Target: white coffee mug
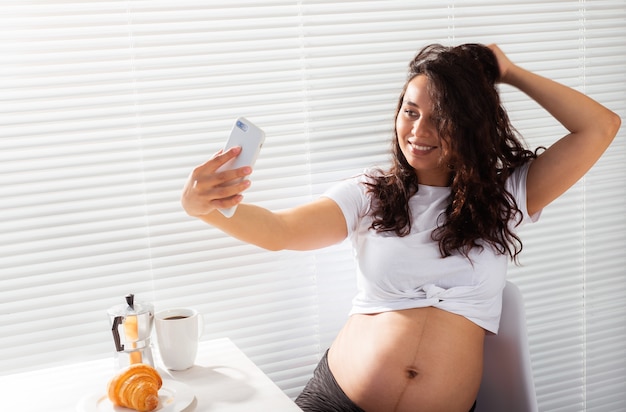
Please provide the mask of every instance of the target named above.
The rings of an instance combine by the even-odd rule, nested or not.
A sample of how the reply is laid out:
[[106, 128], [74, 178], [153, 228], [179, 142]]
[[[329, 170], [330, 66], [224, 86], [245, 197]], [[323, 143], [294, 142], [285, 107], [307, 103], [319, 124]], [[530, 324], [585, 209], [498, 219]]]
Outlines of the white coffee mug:
[[172, 370], [184, 370], [189, 368], [194, 365], [197, 353], [199, 339], [202, 333], [203, 325], [203, 320], [201, 315], [195, 309], [189, 308], [175, 308], [157, 312], [155, 316], [155, 323], [159, 352], [163, 363], [166, 368]]

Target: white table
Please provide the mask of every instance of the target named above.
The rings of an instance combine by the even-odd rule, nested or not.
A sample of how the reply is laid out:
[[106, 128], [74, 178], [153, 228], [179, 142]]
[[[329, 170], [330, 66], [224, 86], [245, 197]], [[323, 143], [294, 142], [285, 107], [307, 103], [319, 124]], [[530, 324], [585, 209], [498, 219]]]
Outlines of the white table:
[[[280, 412], [301, 411], [248, 357], [227, 338], [200, 342], [196, 365], [185, 371], [167, 371], [159, 367], [157, 349], [154, 350], [158, 369], [164, 379], [171, 379], [191, 386], [196, 398], [183, 412], [196, 412], [221, 411], [228, 412], [273, 411]], [[0, 407], [1, 411], [22, 412], [71, 412], [77, 410], [77, 406], [86, 395], [97, 393], [106, 393], [107, 383], [115, 372], [112, 356], [110, 358], [4, 376], [0, 376]]]

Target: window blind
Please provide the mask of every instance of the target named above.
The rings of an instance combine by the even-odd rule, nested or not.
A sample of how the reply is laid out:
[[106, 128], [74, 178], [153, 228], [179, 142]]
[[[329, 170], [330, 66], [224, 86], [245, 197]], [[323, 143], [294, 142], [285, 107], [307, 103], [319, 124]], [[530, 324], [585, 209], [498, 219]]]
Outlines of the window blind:
[[[273, 209], [286, 208], [317, 197], [333, 183], [375, 165], [387, 165], [395, 104], [405, 78], [407, 63], [418, 49], [429, 43], [497, 42], [518, 64], [581, 90], [626, 118], [626, 6], [623, 1], [501, 1], [496, 5], [475, 1], [231, 1], [227, 5], [202, 1], [54, 1], [0, 2], [0, 83], [0, 374], [113, 355], [114, 348], [105, 311], [130, 292], [160, 308], [184, 305], [197, 307], [205, 317], [205, 339], [228, 336], [289, 395], [295, 398], [346, 318], [355, 289], [352, 256], [347, 243], [313, 252], [269, 252], [239, 242], [184, 214], [178, 202], [187, 173], [222, 147], [234, 118], [242, 114], [263, 128], [268, 135], [245, 200]], [[519, 267], [511, 266], [509, 276], [524, 292], [536, 389], [541, 411], [614, 411], [626, 403], [626, 282], [623, 246], [626, 242], [626, 145], [621, 131], [614, 144], [585, 178], [543, 212], [541, 222], [523, 229], [524, 249]], [[548, 145], [566, 132], [541, 109], [517, 90], [500, 87], [515, 126], [531, 146]]]

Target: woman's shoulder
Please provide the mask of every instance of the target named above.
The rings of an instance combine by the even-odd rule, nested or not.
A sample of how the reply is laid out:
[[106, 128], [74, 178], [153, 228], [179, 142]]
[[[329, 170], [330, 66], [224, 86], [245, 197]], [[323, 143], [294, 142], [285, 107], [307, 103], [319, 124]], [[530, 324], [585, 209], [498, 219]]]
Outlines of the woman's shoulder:
[[511, 170], [505, 182], [508, 191], [514, 190], [522, 185], [525, 189], [525, 186], [529, 168], [532, 162], [532, 159], [528, 159], [527, 161], [517, 166]]
[[518, 207], [522, 214], [522, 222], [536, 222], [539, 218], [541, 214], [541, 210], [531, 215], [529, 213], [527, 207], [527, 181], [528, 171], [534, 159], [529, 159], [528, 161], [517, 167], [510, 174], [505, 183], [507, 192], [511, 194], [515, 200]]
[[324, 196], [332, 199], [339, 205], [347, 219], [349, 215], [355, 220], [366, 215], [371, 208], [372, 198], [372, 186], [379, 177], [383, 176], [383, 172], [377, 168], [367, 168], [358, 173], [344, 179], [336, 182], [325, 191]]
[[376, 167], [371, 167], [369, 168], [365, 168], [360, 172], [347, 177], [341, 180], [336, 181], [334, 185], [347, 185], [360, 186], [362, 189], [365, 188], [364, 192], [368, 192], [367, 188], [372, 185], [389, 175], [389, 173], [383, 169]]

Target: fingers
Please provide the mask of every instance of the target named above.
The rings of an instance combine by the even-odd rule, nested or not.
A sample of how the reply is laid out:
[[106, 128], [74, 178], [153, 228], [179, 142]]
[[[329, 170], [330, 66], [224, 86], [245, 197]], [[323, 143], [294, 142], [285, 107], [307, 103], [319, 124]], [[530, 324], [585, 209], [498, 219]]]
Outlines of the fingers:
[[236, 157], [241, 153], [241, 147], [234, 147], [224, 152], [221, 150], [211, 157], [208, 161], [194, 169], [191, 176], [194, 180], [194, 186], [198, 187], [199, 184], [202, 187], [229, 184], [234, 180], [243, 178], [249, 175], [252, 171], [250, 167], [246, 167], [229, 170], [219, 170], [225, 165]]
[[238, 179], [233, 181], [229, 181], [228, 184], [216, 185], [218, 186], [201, 185], [196, 189], [199, 196], [203, 196], [213, 204], [216, 204], [222, 206], [224, 202], [228, 204], [236, 197], [249, 188], [251, 183], [248, 179]]
[[192, 171], [185, 184], [181, 198], [181, 203], [185, 211], [192, 216], [197, 216], [209, 214], [217, 208], [229, 208], [241, 202], [244, 197], [240, 194], [250, 187], [250, 181], [245, 178], [253, 172], [249, 166], [231, 170], [219, 171], [217, 170], [241, 152], [241, 148], [237, 147], [224, 152], [219, 151], [209, 160]]
[[243, 200], [242, 192], [250, 187], [250, 181], [246, 179], [237, 179], [234, 181], [229, 181], [229, 184], [215, 185], [209, 185], [210, 179], [206, 179], [204, 184], [190, 176], [186, 183], [181, 196], [181, 203], [185, 212], [191, 216], [197, 216], [206, 215], [212, 212], [217, 208], [229, 208], [238, 204]]
[[214, 171], [236, 157], [241, 153], [242, 148], [239, 146], [233, 147], [224, 152], [222, 148], [217, 152], [206, 162], [199, 167], [205, 167]]
[[513, 64], [508, 58], [502, 50], [495, 44], [489, 44], [487, 47], [493, 52], [497, 60], [498, 66], [500, 73], [500, 82], [507, 82], [508, 75]]

